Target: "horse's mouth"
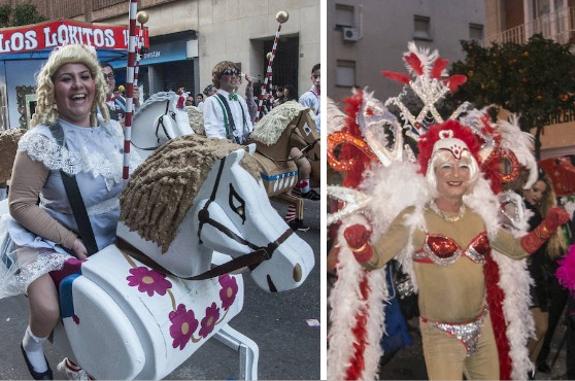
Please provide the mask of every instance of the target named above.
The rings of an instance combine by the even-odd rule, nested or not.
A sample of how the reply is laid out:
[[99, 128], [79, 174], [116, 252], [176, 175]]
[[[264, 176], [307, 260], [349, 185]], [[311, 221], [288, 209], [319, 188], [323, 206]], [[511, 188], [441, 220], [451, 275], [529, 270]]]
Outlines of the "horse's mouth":
[[267, 281], [269, 290], [273, 293], [277, 293], [278, 292], [277, 289], [274, 284], [270, 276], [271, 275], [267, 275]]

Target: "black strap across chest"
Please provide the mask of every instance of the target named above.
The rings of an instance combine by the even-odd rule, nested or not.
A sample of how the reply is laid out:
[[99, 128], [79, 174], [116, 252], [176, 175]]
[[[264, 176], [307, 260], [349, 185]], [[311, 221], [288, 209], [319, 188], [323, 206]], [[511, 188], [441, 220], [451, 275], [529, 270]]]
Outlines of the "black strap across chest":
[[[82, 197], [76, 179], [75, 175], [68, 174], [61, 169], [60, 172], [63, 183], [73, 215], [79, 230], [79, 235], [87, 250], [89, 256], [94, 254], [99, 251], [91, 223]], [[64, 133], [60, 124], [57, 121], [54, 125], [48, 126], [58, 145], [67, 148], [64, 138]]]

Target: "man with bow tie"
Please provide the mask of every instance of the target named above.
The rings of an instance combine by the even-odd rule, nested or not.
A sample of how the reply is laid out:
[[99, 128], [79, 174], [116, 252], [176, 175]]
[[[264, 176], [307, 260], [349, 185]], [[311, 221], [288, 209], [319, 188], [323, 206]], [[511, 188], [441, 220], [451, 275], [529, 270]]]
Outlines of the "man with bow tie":
[[203, 108], [204, 126], [207, 137], [216, 138], [227, 139], [239, 144], [245, 144], [246, 140], [253, 129], [252, 123], [246, 102], [237, 92], [240, 82], [240, 71], [234, 63], [229, 61], [222, 61], [215, 66], [212, 71], [212, 81], [217, 90], [216, 94], [207, 98], [204, 102]]

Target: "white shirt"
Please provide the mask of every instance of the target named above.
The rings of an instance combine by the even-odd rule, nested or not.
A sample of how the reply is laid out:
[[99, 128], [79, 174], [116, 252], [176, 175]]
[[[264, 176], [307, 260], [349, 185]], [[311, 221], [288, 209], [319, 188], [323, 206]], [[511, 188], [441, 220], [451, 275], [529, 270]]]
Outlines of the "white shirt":
[[306, 107], [310, 108], [314, 112], [315, 118], [316, 128], [319, 134], [321, 125], [320, 110], [320, 96], [314, 92], [314, 86], [310, 90], [301, 95], [299, 99], [299, 103]]
[[203, 108], [204, 127], [207, 137], [225, 139], [227, 139], [226, 126], [226, 120], [228, 123], [228, 128], [230, 128], [227, 115], [217, 94], [221, 94], [227, 101], [235, 124], [236, 132], [235, 136], [240, 138], [243, 141], [252, 131], [253, 127], [247, 105], [244, 99], [239, 95], [237, 95], [238, 100], [229, 100], [230, 93], [222, 89], [218, 89], [217, 93], [209, 97], [204, 101]]

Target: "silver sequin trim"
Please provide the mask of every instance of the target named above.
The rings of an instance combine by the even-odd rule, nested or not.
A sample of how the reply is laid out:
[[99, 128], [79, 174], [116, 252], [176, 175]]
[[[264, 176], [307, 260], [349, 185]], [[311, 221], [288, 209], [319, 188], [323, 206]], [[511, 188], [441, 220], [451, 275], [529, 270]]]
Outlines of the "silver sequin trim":
[[442, 322], [438, 322], [427, 320], [426, 321], [438, 329], [448, 334], [456, 337], [465, 347], [467, 352], [466, 354], [467, 358], [477, 352], [477, 347], [480, 336], [484, 318], [487, 314], [487, 308], [484, 308], [483, 312], [473, 322], [459, 324]]

